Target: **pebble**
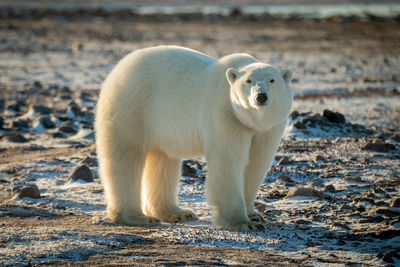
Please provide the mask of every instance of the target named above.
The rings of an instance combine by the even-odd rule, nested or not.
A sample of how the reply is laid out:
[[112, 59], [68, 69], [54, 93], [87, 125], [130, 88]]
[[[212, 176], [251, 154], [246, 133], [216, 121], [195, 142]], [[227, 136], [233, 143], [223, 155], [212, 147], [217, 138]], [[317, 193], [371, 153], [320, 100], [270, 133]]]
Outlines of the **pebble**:
[[289, 114], [289, 117], [293, 120], [294, 120], [300, 115], [298, 111], [295, 110], [293, 111]]
[[24, 129], [29, 128], [31, 121], [27, 119], [16, 119], [12, 121], [11, 120], [10, 127], [10, 128], [15, 129]]
[[50, 114], [52, 113], [52, 109], [43, 105], [37, 105], [33, 104], [29, 106], [29, 112], [33, 112], [41, 115]]
[[12, 132], [14, 133], [7, 133], [3, 135], [0, 139], [4, 141], [8, 141], [18, 143], [25, 143], [29, 141], [29, 140], [24, 137], [23, 135], [16, 133]]
[[398, 262], [400, 259], [400, 253], [397, 251], [393, 251], [395, 250], [387, 252], [383, 255], [382, 260], [383, 261], [390, 263], [394, 263], [395, 262], [393, 258], [396, 258]]
[[296, 187], [289, 190], [289, 191], [285, 198], [287, 199], [288, 198], [296, 196], [307, 196], [312, 197], [325, 198], [325, 196], [323, 193], [323, 192], [310, 188], [302, 187]]
[[288, 176], [284, 175], [280, 175], [276, 178], [279, 180], [281, 180], [287, 182], [294, 182], [294, 180]]
[[395, 145], [387, 143], [374, 143], [370, 142], [368, 143], [362, 147], [362, 150], [368, 150], [378, 152], [388, 152], [396, 149]]
[[326, 161], [326, 158], [323, 156], [319, 154], [319, 155], [316, 156], [315, 161]]
[[3, 117], [0, 117], [0, 129], [3, 129], [4, 120]]
[[98, 166], [98, 162], [97, 159], [89, 156], [87, 156], [79, 163], [82, 164], [92, 167], [97, 166]]
[[195, 166], [193, 166], [193, 162], [189, 160], [182, 162], [182, 170], [181, 174], [182, 176], [191, 177], [197, 177], [197, 171]]
[[390, 206], [393, 207], [400, 207], [400, 198], [395, 198], [391, 201]]
[[277, 165], [290, 165], [291, 163], [291, 162], [288, 157], [283, 157], [278, 161]]
[[338, 123], [346, 123], [346, 121], [344, 115], [338, 112], [334, 112], [330, 110], [326, 109], [323, 112], [323, 117], [327, 119], [329, 122]]
[[36, 198], [41, 198], [40, 191], [37, 185], [33, 184], [32, 185], [28, 185], [20, 188], [13, 189], [14, 195], [14, 196], [16, 195], [20, 198], [28, 197], [38, 199]]
[[332, 193], [336, 193], [337, 191], [335, 187], [331, 184], [324, 187], [324, 192]]
[[74, 181], [79, 180], [83, 180], [89, 182], [93, 182], [94, 179], [91, 170], [85, 165], [80, 165], [74, 169], [71, 173], [67, 180], [67, 181], [71, 180]]
[[58, 129], [59, 131], [67, 133], [76, 133], [77, 131], [74, 127], [74, 123], [71, 121], [66, 121], [62, 123]]
[[373, 211], [377, 214], [379, 214], [384, 215], [390, 217], [396, 217], [400, 216], [400, 211], [391, 209], [389, 208], [379, 208]]
[[44, 115], [40, 116], [37, 120], [43, 127], [47, 129], [51, 129], [55, 128], [55, 124], [54, 123], [51, 119], [51, 116], [49, 115]]
[[396, 133], [398, 134], [392, 134], [394, 135], [390, 136], [388, 140], [390, 141], [391, 140], [398, 142], [400, 142], [400, 134]]

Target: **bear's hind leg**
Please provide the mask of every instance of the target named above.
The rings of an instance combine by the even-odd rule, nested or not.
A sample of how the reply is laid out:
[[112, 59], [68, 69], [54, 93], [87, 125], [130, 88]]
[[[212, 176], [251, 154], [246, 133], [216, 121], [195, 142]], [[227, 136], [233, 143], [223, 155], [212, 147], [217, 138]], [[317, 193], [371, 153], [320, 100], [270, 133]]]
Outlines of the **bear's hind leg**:
[[[141, 179], [145, 157], [142, 153], [135, 153], [127, 148], [125, 151], [116, 151], [114, 153], [102, 147], [104, 150], [99, 149], [100, 155], [100, 171], [102, 180], [104, 187], [107, 204], [107, 212], [108, 216], [112, 221], [129, 225], [140, 226], [154, 225], [159, 223], [158, 219], [150, 217], [144, 215], [141, 209], [140, 199]], [[101, 152], [109, 153], [104, 156]]]
[[143, 198], [142, 196], [145, 214], [151, 216], [161, 219], [162, 221], [174, 223], [197, 220], [197, 216], [192, 211], [179, 208], [177, 204], [177, 187], [180, 171], [181, 159], [170, 159], [164, 152], [154, 151], [148, 154], [146, 161], [142, 184], [143, 188]]

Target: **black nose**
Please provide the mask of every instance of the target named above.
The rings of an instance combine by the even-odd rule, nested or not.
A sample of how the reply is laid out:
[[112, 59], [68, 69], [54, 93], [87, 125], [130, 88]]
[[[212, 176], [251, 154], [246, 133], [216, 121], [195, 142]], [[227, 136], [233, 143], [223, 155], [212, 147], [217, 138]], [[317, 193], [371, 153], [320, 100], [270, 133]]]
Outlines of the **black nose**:
[[260, 104], [265, 104], [265, 103], [268, 99], [268, 97], [266, 93], [258, 93], [256, 97], [256, 101]]

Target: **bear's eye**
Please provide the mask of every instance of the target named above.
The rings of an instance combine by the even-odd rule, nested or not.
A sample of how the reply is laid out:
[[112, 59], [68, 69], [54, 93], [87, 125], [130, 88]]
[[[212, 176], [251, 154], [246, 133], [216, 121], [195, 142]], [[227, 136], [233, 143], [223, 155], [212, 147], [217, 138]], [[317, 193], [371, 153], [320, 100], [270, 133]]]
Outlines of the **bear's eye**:
[[272, 79], [271, 78], [270, 83], [274, 83], [275, 81], [276, 80]]
[[250, 83], [251, 83], [253, 82], [249, 79], [245, 82]]

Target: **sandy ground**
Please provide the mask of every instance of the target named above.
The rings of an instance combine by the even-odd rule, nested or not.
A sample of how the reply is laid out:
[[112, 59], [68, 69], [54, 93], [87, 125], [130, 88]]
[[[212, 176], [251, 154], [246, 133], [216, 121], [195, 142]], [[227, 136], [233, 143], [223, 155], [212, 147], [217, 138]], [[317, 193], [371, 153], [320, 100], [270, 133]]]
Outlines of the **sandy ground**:
[[[253, 19], [245, 17], [218, 19], [207, 17], [88, 17], [83, 15], [79, 18], [66, 16], [45, 18], [40, 20], [12, 19], [0, 20], [0, 265], [60, 265], [64, 264], [101, 265], [123, 264], [138, 265], [314, 265], [323, 266], [362, 265], [371, 266], [400, 264], [400, 199], [399, 147], [400, 115], [400, 28], [398, 22], [385, 20], [363, 21], [343, 21], [337, 18], [322, 21], [300, 20]], [[117, 61], [132, 50], [158, 44], [173, 44], [187, 46], [217, 57], [234, 52], [246, 52], [276, 66], [292, 68], [294, 75], [293, 86], [296, 92], [292, 115], [273, 167], [260, 189], [257, 207], [267, 220], [267, 231], [260, 233], [237, 233], [214, 228], [211, 224], [211, 211], [205, 202], [204, 193], [207, 165], [202, 157], [185, 161], [179, 191], [180, 204], [195, 211], [201, 220], [183, 224], [164, 224], [149, 229], [112, 224], [106, 217], [102, 187], [98, 177], [93, 132], [94, 110], [101, 82]], [[41, 198], [17, 197], [22, 187], [34, 184], [38, 187]], [[343, 114], [346, 121], [332, 122], [323, 116], [325, 108]], [[75, 181], [68, 180], [75, 167], [87, 166], [91, 174], [85, 173]]]

